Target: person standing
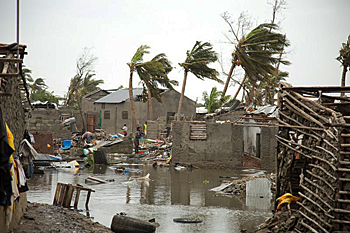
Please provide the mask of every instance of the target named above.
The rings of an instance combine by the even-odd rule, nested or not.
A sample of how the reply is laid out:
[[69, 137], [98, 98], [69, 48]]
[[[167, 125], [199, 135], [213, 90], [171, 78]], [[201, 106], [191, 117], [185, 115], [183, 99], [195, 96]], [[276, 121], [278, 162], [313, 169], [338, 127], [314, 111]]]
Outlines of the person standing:
[[145, 139], [147, 135], [147, 121], [145, 121], [144, 126], [144, 131], [143, 129], [144, 134]]
[[141, 127], [137, 127], [137, 130], [135, 134], [134, 141], [135, 150], [135, 154], [138, 154], [139, 152], [139, 141], [142, 136]]
[[124, 137], [125, 136], [127, 136], [127, 133], [128, 129], [125, 123], [123, 127], [122, 128]]

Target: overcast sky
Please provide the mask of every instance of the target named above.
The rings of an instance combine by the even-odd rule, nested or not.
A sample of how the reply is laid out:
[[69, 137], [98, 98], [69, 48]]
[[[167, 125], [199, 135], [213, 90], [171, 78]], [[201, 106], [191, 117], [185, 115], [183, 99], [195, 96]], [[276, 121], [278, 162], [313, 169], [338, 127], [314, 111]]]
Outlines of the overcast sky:
[[[70, 79], [75, 75], [75, 64], [84, 47], [92, 48], [91, 52], [98, 58], [95, 68], [96, 78], [103, 79], [105, 83], [101, 88], [108, 89], [116, 88], [121, 85], [128, 87], [129, 70], [127, 64], [140, 45], [145, 44], [151, 47], [150, 53], [144, 57], [148, 60], [158, 53], [165, 53], [176, 68], [170, 73], [170, 77], [179, 81], [179, 86], [175, 88], [180, 92], [184, 73], [177, 64], [184, 61], [187, 50], [191, 49], [197, 40], [210, 42], [222, 57], [225, 70], [229, 69], [229, 62], [233, 47], [228, 44], [223, 34], [229, 30], [220, 15], [226, 11], [236, 18], [245, 10], [253, 19], [256, 25], [271, 20], [271, 7], [266, 0], [176, 0], [171, 1], [161, 0], [50, 0], [26, 0], [20, 2], [20, 43], [26, 44], [28, 53], [24, 60], [25, 65], [33, 70], [33, 78], [44, 77], [50, 91], [60, 95], [66, 94]], [[281, 22], [282, 31], [292, 43], [288, 50], [287, 59], [292, 62], [291, 66], [282, 68], [290, 73], [288, 80], [293, 86], [307, 86], [340, 85], [342, 68], [336, 59], [341, 45], [350, 33], [350, 0], [287, 0], [288, 6], [277, 16], [277, 20], [285, 19]], [[16, 41], [16, 0], [0, 0], [0, 43], [11, 43]], [[218, 90], [222, 90], [224, 85], [209, 81], [202, 81], [191, 75], [189, 75], [185, 95], [194, 100], [198, 97], [201, 102], [203, 91], [210, 91], [213, 86], [217, 86]], [[237, 86], [231, 86], [227, 93], [233, 95]], [[134, 87], [138, 86], [138, 76], [134, 75]], [[237, 73], [236, 78], [242, 79]], [[216, 68], [221, 69], [217, 63]], [[221, 79], [227, 78], [221, 75]]]

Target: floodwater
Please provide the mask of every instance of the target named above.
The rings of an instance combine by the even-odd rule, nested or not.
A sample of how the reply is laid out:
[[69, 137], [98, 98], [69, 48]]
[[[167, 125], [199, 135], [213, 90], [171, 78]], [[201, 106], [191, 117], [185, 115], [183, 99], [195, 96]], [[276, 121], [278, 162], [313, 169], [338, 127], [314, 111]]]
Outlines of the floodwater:
[[[52, 204], [57, 182], [66, 183], [78, 183], [95, 190], [91, 195], [89, 206], [90, 211], [82, 211], [86, 215], [90, 216], [93, 220], [109, 227], [114, 214], [124, 212], [131, 217], [146, 220], [154, 218], [160, 224], [156, 232], [176, 233], [185, 232], [215, 232], [226, 233], [239, 232], [243, 229], [252, 230], [271, 215], [269, 198], [248, 199], [244, 203], [234, 196], [215, 196], [215, 192], [208, 190], [220, 185], [221, 176], [234, 177], [238, 178], [252, 171], [183, 170], [178, 171], [173, 168], [163, 167], [153, 168], [152, 165], [141, 164], [126, 167], [131, 173], [116, 173], [113, 166], [96, 166], [90, 169], [81, 169], [75, 176], [71, 170], [45, 170], [45, 174], [41, 175], [35, 174], [28, 182], [30, 189], [27, 193], [28, 201]], [[174, 218], [182, 218], [185, 217], [199, 217], [203, 219], [203, 223], [195, 224], [184, 224], [172, 222]], [[85, 184], [85, 178], [91, 175], [104, 179], [114, 179], [114, 181], [103, 184]], [[151, 181], [133, 182], [128, 182], [130, 176], [143, 176], [150, 172]], [[85, 203], [86, 191], [81, 191], [78, 209], [85, 209]]]

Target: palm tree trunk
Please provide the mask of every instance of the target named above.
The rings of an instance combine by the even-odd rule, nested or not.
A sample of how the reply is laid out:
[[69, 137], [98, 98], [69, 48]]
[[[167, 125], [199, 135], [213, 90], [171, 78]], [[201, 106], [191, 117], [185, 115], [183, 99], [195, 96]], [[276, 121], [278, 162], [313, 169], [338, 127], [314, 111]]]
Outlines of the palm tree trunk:
[[140, 124], [137, 117], [136, 112], [135, 105], [133, 97], [133, 90], [132, 83], [133, 69], [134, 68], [130, 67], [130, 71], [129, 86], [129, 97], [132, 113], [133, 118], [136, 129]]
[[241, 88], [242, 88], [243, 85], [246, 80], [247, 76], [246, 72], [244, 78], [242, 81], [238, 89], [233, 98], [234, 99], [236, 99], [238, 94], [239, 93]]
[[151, 89], [148, 83], [147, 82], [148, 96], [149, 112], [149, 120], [153, 121], [153, 106], [151, 93]]
[[78, 107], [79, 109], [80, 114], [82, 122], [83, 128], [82, 127], [82, 132], [83, 134], [86, 130], [86, 125], [84, 115], [82, 109], [81, 103], [80, 96], [78, 93], [78, 91], [76, 87], [75, 94], [76, 98]]
[[236, 65], [236, 63], [237, 62], [233, 61], [229, 72], [226, 80], [224, 88], [222, 92], [221, 99], [225, 96], [227, 91], [230, 80], [234, 69]]
[[182, 88], [181, 94], [180, 98], [179, 103], [177, 114], [177, 121], [180, 121], [181, 119], [181, 111], [182, 103], [184, 95], [185, 89], [187, 78], [188, 71], [186, 69], [184, 72], [184, 76]]
[[[343, 66], [342, 76], [341, 81], [341, 87], [345, 87], [346, 80], [347, 66]], [[342, 98], [345, 94], [343, 91], [341, 94]]]
[[269, 86], [266, 86], [265, 92], [265, 96], [264, 105], [267, 105], [269, 97], [270, 91], [270, 90]]
[[256, 84], [256, 80], [254, 79], [252, 79], [252, 85], [251, 92], [249, 98], [249, 103], [248, 105], [254, 104], [255, 89]]

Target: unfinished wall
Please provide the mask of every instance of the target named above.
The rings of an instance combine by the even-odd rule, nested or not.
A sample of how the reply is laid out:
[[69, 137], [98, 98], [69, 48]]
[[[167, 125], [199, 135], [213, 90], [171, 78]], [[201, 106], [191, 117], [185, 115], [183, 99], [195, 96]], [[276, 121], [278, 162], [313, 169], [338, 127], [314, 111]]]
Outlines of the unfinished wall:
[[276, 171], [276, 153], [277, 141], [275, 135], [279, 134], [278, 133], [278, 127], [262, 127], [261, 130], [261, 157], [260, 155], [261, 163], [261, 169], [266, 170], [266, 171], [275, 173]]
[[221, 121], [225, 121], [230, 120], [228, 121], [234, 122], [242, 117], [245, 112], [246, 111], [238, 110], [240, 111], [229, 112], [231, 113], [222, 114], [218, 116], [215, 116], [214, 118], [216, 122], [216, 120]]
[[207, 129], [207, 140], [190, 140], [190, 126], [191, 122], [173, 122], [172, 126], [173, 144], [173, 162], [192, 163], [192, 164], [200, 167], [221, 168], [242, 168], [243, 142], [243, 127], [239, 126], [235, 126], [231, 123], [217, 124], [219, 123], [206, 123]]
[[[191, 122], [173, 122], [172, 126], [173, 146], [173, 162], [184, 163], [191, 163], [199, 167], [222, 168], [238, 169], [243, 167], [244, 143], [243, 131], [252, 127], [243, 126], [230, 123], [223, 123], [223, 124], [211, 122], [204, 123], [206, 124], [207, 140], [190, 140], [190, 128]], [[258, 158], [252, 157], [253, 163], [246, 160], [245, 167], [258, 168], [265, 170], [268, 172], [275, 172], [276, 166], [276, 153], [275, 151], [277, 143], [275, 136], [278, 131], [278, 127], [261, 127], [260, 155]]]
[[[58, 110], [54, 109], [35, 109], [31, 111], [31, 118], [29, 118], [29, 122], [27, 124], [29, 132], [52, 132], [55, 139], [70, 139], [73, 132], [80, 132], [82, 129], [82, 125], [81, 116], [78, 110], [75, 110], [71, 108], [63, 108]], [[61, 123], [64, 117], [75, 117], [77, 129], [74, 124], [69, 126], [63, 126]], [[98, 128], [99, 118], [100, 117], [98, 113], [87, 113], [95, 116], [95, 128]]]

